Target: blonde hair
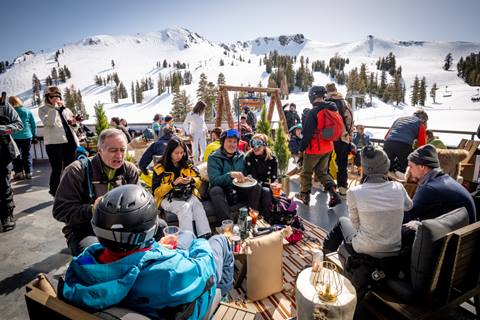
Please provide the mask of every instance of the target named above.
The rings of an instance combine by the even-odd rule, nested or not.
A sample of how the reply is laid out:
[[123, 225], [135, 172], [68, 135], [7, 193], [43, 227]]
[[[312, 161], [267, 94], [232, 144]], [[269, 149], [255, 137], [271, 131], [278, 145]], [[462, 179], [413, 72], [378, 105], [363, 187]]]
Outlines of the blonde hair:
[[8, 100], [9, 104], [14, 107], [19, 107], [23, 105], [23, 101], [19, 98], [16, 96], [10, 96]]
[[[262, 140], [265, 144], [265, 153], [266, 157], [265, 158], [266, 160], [270, 160], [273, 158], [273, 154], [272, 150], [268, 147], [268, 138], [265, 134], [261, 133], [255, 133], [250, 140], [251, 141], [255, 139], [260, 140]], [[247, 156], [251, 154], [253, 152], [253, 148], [252, 148], [247, 152]]]

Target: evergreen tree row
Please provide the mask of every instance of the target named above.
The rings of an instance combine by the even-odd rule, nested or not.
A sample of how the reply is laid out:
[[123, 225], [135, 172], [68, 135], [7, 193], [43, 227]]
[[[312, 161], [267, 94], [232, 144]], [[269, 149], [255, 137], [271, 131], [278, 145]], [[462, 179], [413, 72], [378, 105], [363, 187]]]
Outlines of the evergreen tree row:
[[117, 103], [119, 102], [119, 99], [123, 99], [128, 98], [128, 94], [123, 82], [120, 82], [118, 86], [115, 85], [112, 89], [111, 92], [111, 98], [112, 102]]
[[64, 99], [65, 107], [70, 109], [74, 115], [79, 114], [80, 114], [85, 117], [87, 116], [87, 112], [86, 111], [85, 106], [82, 100], [82, 96], [80, 90], [76, 90], [76, 88], [72, 85], [69, 87], [65, 88], [64, 95]]
[[396, 60], [395, 56], [391, 51], [386, 57], [382, 57], [378, 59], [376, 63], [377, 69], [378, 70], [386, 71], [393, 77], [396, 71]]
[[426, 86], [427, 88], [425, 76], [424, 78], [423, 76], [421, 80], [416, 75], [412, 87], [412, 92], [410, 97], [412, 106], [420, 105], [421, 106], [425, 106], [426, 98]]
[[64, 83], [69, 79], [71, 78], [71, 73], [69, 69], [68, 69], [66, 65], [62, 67], [58, 68], [58, 72], [54, 66], [52, 69], [51, 74], [47, 77], [45, 81], [46, 86], [57, 85], [60, 83]]
[[192, 108], [192, 104], [190, 99], [185, 90], [181, 90], [181, 91], [174, 92], [174, 94], [172, 102], [172, 107], [171, 114], [172, 114], [175, 121], [179, 122], [183, 122], [188, 112], [190, 112]]
[[468, 56], [464, 58], [462, 56], [457, 64], [457, 72], [458, 76], [462, 78], [465, 82], [471, 86], [480, 86], [480, 51], [478, 54], [472, 53]]
[[113, 81], [115, 84], [115, 86], [119, 86], [120, 82], [121, 82], [119, 77], [117, 73], [115, 72], [111, 74], [109, 74], [105, 77], [102, 77], [97, 75], [94, 77], [94, 81], [96, 85], [103, 86], [105, 86]]
[[5, 72], [9, 66], [9, 62], [7, 61], [0, 61], [0, 74]]
[[[218, 89], [213, 82], [209, 82], [206, 75], [203, 72], [200, 76], [200, 79], [197, 91], [196, 90], [197, 95], [197, 99], [203, 101], [206, 105], [205, 116], [205, 120], [208, 121], [212, 120], [214, 117], [214, 106], [216, 101], [217, 93]], [[219, 73], [217, 80], [217, 85], [225, 84], [225, 77], [223, 73]]]

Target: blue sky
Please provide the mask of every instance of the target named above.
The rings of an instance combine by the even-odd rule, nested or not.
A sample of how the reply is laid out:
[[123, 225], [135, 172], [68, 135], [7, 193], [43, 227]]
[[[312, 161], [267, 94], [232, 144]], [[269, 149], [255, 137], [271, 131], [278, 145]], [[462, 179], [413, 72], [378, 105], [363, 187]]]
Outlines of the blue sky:
[[130, 35], [160, 30], [170, 27], [185, 27], [215, 42], [233, 42], [237, 40], [249, 40], [261, 36], [277, 36], [283, 34], [303, 33], [307, 38], [324, 42], [353, 41], [362, 39], [369, 34], [388, 39], [409, 40], [440, 40], [444, 41], [459, 40], [480, 42], [479, 0], [334, 0], [327, 1], [321, 0], [244, 0], [240, 1], [202, 0], [190, 1], [180, 0], [1, 0], [0, 37], [2, 44], [0, 51], [0, 60], [11, 60], [16, 56], [28, 50], [54, 50], [68, 43], [75, 42], [87, 36], [99, 34]]

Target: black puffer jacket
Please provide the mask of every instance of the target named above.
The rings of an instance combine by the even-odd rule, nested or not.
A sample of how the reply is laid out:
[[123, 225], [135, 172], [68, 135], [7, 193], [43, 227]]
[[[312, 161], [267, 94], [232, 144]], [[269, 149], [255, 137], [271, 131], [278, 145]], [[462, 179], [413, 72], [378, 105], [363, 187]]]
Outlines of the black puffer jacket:
[[253, 152], [249, 152], [245, 158], [245, 166], [247, 175], [250, 175], [258, 181], [264, 186], [269, 186], [269, 183], [276, 181], [278, 176], [278, 165], [276, 157], [272, 155], [272, 157], [269, 161], [265, 159], [265, 155], [257, 156]]

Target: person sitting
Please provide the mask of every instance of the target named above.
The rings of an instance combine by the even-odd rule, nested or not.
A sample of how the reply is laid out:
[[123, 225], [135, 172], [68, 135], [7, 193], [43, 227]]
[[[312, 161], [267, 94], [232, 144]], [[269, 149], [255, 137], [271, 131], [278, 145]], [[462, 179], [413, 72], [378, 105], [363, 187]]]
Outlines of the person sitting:
[[211, 130], [210, 136], [211, 138], [211, 143], [207, 145], [204, 156], [203, 161], [207, 162], [208, 160], [209, 155], [216, 150], [220, 148], [220, 136], [222, 132], [222, 128], [216, 127]]
[[390, 166], [390, 162], [385, 152], [372, 146], [367, 146], [362, 149], [361, 156], [361, 161], [364, 173], [364, 177], [361, 184], [351, 188], [347, 192], [347, 202], [349, 217], [340, 217], [339, 222], [330, 232], [323, 244], [324, 253], [336, 251], [342, 241], [352, 246], [355, 252], [369, 255], [375, 258], [380, 258], [397, 255], [401, 248], [401, 235], [403, 212], [412, 208], [412, 201], [401, 183], [396, 181], [388, 181], [387, 176]]
[[356, 130], [353, 134], [352, 142], [355, 146], [357, 151], [356, 152], [354, 159], [354, 165], [357, 166], [358, 170], [359, 176], [362, 176], [361, 163], [361, 149], [371, 144], [370, 139], [368, 135], [364, 133], [364, 126], [360, 124], [356, 126]]
[[295, 159], [296, 161], [299, 157], [300, 153], [300, 145], [302, 137], [302, 125], [303, 124], [299, 123], [289, 129], [290, 137], [289, 144], [288, 144], [290, 152]]
[[198, 170], [189, 160], [188, 150], [184, 142], [179, 137], [173, 137], [167, 144], [162, 158], [160, 162], [154, 166], [153, 172], [152, 189], [157, 206], [162, 208], [177, 215], [180, 229], [194, 232], [193, 225], [194, 220], [198, 236], [208, 237], [211, 233], [208, 220], [203, 206], [199, 199], [200, 197], [199, 190], [201, 182]]
[[154, 132], [155, 136], [155, 141], [159, 139], [161, 134], [161, 127], [163, 123], [163, 116], [160, 114], [155, 114], [151, 127], [151, 128]]
[[138, 183], [138, 170], [135, 165], [124, 160], [127, 147], [126, 136], [118, 129], [111, 128], [102, 131], [98, 139], [98, 153], [86, 163], [76, 160], [64, 170], [53, 205], [53, 216], [57, 220], [66, 224], [62, 231], [66, 237], [68, 246], [74, 256], [80, 254], [86, 247], [98, 241], [92, 229], [90, 222], [93, 211], [93, 204], [110, 190], [121, 185]]
[[239, 129], [242, 139], [246, 134], [250, 134], [253, 133], [253, 129], [251, 128], [247, 122], [247, 115], [245, 114], [241, 114], [240, 117], [240, 123], [236, 123], [235, 122], [234, 127]]
[[127, 138], [127, 143], [130, 143], [132, 139], [131, 135], [130, 134], [126, 128], [121, 124], [120, 119], [121, 118], [116, 117], [112, 117], [111, 120], [110, 125], [113, 129], [114, 128], [121, 130], [124, 133], [126, 138]]
[[139, 162], [139, 167], [141, 171], [144, 175], [149, 175], [148, 168], [155, 156], [163, 156], [165, 148], [167, 144], [174, 135], [173, 127], [169, 126], [165, 126], [163, 129], [163, 133], [160, 139], [158, 139], [155, 143], [151, 144], [148, 148], [143, 154]]
[[[434, 146], [438, 149], [447, 149], [446, 145], [436, 136], [435, 136], [433, 131], [431, 130], [426, 130], [426, 135], [427, 139], [426, 143]], [[418, 146], [418, 142], [416, 138], [413, 143], [413, 149], [416, 149]]]
[[451, 177], [440, 169], [437, 151], [433, 145], [428, 144], [414, 150], [408, 157], [409, 176], [412, 181], [419, 184], [413, 197], [413, 207], [409, 210], [405, 211], [403, 222], [406, 223], [412, 220], [422, 220], [435, 218], [455, 209], [462, 207], [467, 209], [469, 216], [469, 222], [473, 223], [478, 220], [473, 198], [465, 188]]
[[177, 249], [171, 249], [158, 244], [154, 239], [154, 235], [160, 227], [157, 223], [157, 209], [152, 195], [140, 186], [134, 185], [126, 185], [108, 192], [97, 204], [90, 222], [99, 242], [89, 247], [79, 256], [73, 258], [66, 272], [64, 281], [59, 283], [59, 296], [68, 302], [83, 308], [98, 310], [117, 305], [121, 305], [152, 318], [177, 319], [203, 319], [208, 315], [217, 287], [224, 296], [231, 288], [233, 281], [233, 255], [227, 239], [222, 235], [213, 236], [208, 241], [204, 239], [194, 239], [194, 235], [188, 231], [179, 232]]
[[215, 206], [218, 219], [217, 226], [219, 226], [222, 220], [232, 219], [229, 205], [235, 205], [239, 201], [248, 201], [248, 206], [256, 210], [260, 209], [261, 186], [257, 183], [254, 187], [247, 189], [243, 188], [239, 188], [234, 191], [233, 179], [241, 183], [245, 181], [245, 158], [244, 154], [238, 151], [238, 143], [240, 139], [240, 133], [235, 129], [230, 129], [223, 132], [220, 137], [221, 147], [208, 157], [207, 168], [210, 187], [208, 192], [211, 199]]

